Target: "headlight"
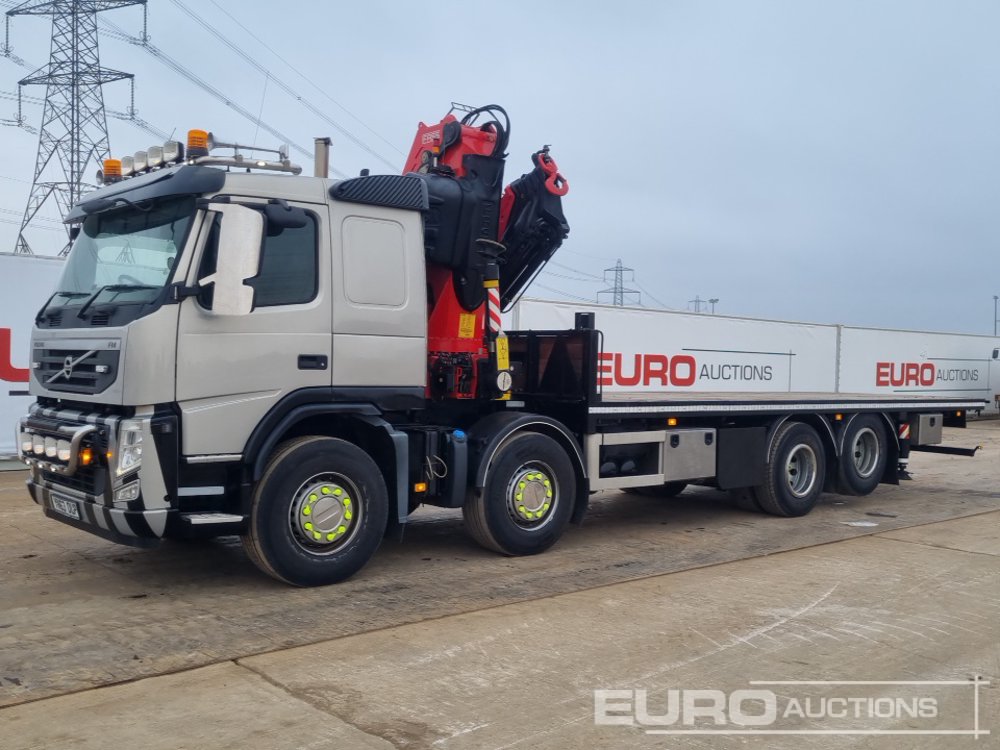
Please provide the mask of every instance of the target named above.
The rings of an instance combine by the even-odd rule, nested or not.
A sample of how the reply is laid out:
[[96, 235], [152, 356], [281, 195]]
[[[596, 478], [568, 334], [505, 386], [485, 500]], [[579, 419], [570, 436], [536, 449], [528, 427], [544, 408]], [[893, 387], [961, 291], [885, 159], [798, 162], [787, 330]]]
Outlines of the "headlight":
[[49, 437], [44, 440], [45, 451], [45, 455], [50, 458], [55, 458], [57, 454], [57, 439]]
[[137, 420], [126, 420], [121, 423], [118, 449], [116, 475], [120, 476], [138, 469], [141, 463], [142, 453], [142, 422]]
[[43, 437], [39, 435], [32, 435], [33, 442], [32, 449], [35, 454], [40, 456], [45, 454], [45, 446]]
[[20, 435], [20, 445], [22, 454], [30, 454], [33, 450], [33, 438], [31, 434], [23, 431]]
[[60, 461], [65, 462], [69, 462], [71, 455], [71, 446], [70, 442], [61, 439], [57, 444], [57, 456]]

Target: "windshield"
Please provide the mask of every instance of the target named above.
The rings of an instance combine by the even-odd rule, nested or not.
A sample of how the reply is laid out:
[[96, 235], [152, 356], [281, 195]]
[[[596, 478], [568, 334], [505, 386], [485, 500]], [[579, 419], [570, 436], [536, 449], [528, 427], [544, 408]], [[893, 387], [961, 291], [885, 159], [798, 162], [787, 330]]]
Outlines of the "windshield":
[[137, 289], [127, 293], [130, 301], [146, 301], [155, 299], [170, 277], [176, 257], [182, 248], [194, 210], [195, 200], [193, 195], [128, 206], [90, 216], [85, 220], [74, 244], [50, 307], [62, 306], [89, 296], [106, 287], [115, 287], [114, 291], [121, 292], [133, 286]]

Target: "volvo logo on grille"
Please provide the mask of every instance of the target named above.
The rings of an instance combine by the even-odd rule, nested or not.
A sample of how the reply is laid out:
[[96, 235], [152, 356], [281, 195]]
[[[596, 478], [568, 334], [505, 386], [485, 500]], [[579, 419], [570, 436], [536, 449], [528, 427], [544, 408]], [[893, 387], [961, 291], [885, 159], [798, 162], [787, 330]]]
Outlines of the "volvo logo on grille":
[[96, 353], [96, 350], [91, 350], [76, 358], [71, 355], [65, 357], [62, 369], [46, 380], [46, 384], [51, 383], [62, 377], [68, 381], [72, 376], [75, 367], [80, 363], [92, 355]]

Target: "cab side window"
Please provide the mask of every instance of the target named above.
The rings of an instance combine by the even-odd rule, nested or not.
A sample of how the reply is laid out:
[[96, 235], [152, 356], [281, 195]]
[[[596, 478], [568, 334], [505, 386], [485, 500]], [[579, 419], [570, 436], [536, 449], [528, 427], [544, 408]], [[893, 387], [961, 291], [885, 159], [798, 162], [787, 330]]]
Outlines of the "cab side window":
[[[308, 303], [315, 298], [317, 291], [318, 265], [318, 243], [316, 218], [308, 212], [305, 226], [293, 228], [269, 227], [264, 241], [259, 275], [246, 283], [255, 289], [255, 308]], [[198, 279], [215, 272], [216, 266], [220, 220], [218, 216], [212, 224], [199, 269]], [[212, 286], [200, 290], [198, 298], [203, 307], [210, 307], [212, 299]]]

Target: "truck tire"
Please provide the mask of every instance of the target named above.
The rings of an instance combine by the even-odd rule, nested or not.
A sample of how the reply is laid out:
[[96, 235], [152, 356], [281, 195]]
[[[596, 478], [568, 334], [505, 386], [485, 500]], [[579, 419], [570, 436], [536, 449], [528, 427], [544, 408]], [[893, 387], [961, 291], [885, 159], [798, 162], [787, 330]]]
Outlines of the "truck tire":
[[484, 488], [471, 492], [463, 507], [463, 515], [468, 532], [483, 547], [510, 556], [530, 555], [545, 551], [559, 539], [571, 517], [576, 491], [576, 477], [570, 458], [556, 441], [545, 435], [534, 433], [523, 433], [502, 444], [488, 469]]
[[875, 415], [865, 414], [856, 416], [850, 423], [845, 434], [839, 472], [839, 488], [846, 494], [866, 496], [876, 489], [882, 478], [887, 460], [887, 445], [885, 428], [881, 419]]
[[367, 563], [380, 544], [388, 517], [388, 493], [382, 475], [374, 461], [358, 447], [344, 440], [318, 436], [295, 438], [281, 444], [269, 461], [254, 491], [248, 532], [242, 537], [245, 550], [258, 568], [274, 578], [296, 586], [326, 585], [347, 579]]
[[767, 461], [765, 483], [753, 489], [753, 496], [763, 511], [775, 515], [789, 517], [802, 516], [810, 512], [817, 502], [823, 490], [825, 478], [825, 453], [819, 436], [813, 428], [805, 423], [791, 421], [782, 424], [774, 435]]

